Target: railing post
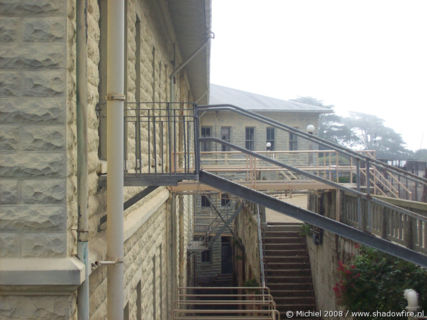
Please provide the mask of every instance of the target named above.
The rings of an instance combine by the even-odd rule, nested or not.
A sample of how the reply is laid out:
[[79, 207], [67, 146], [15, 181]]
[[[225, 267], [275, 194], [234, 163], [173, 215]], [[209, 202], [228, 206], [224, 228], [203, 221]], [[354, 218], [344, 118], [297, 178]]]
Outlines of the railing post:
[[366, 186], [367, 189], [366, 192], [368, 196], [367, 203], [367, 228], [371, 233], [372, 231], [372, 210], [371, 206], [372, 206], [370, 199], [370, 163], [369, 159], [366, 159], [366, 175], [367, 179]]
[[413, 217], [407, 216], [406, 216], [404, 228], [404, 241], [407, 248], [412, 249], [414, 248], [414, 236], [416, 233], [416, 221]]
[[[357, 210], [358, 224], [360, 229], [363, 230], [363, 225], [361, 207], [361, 198], [359, 195], [357, 198]], [[360, 163], [360, 159], [356, 159], [356, 174], [357, 186], [357, 190], [359, 193], [361, 188]]]
[[387, 239], [388, 235], [387, 229], [388, 229], [387, 209], [386, 207], [383, 207], [382, 213], [381, 236], [383, 239]]
[[195, 151], [194, 149], [195, 160], [194, 158], [195, 164], [195, 173], [198, 174], [200, 170], [200, 155], [199, 136], [199, 113], [197, 105], [193, 105], [194, 119], [194, 136], [195, 142], [194, 140], [194, 145]]

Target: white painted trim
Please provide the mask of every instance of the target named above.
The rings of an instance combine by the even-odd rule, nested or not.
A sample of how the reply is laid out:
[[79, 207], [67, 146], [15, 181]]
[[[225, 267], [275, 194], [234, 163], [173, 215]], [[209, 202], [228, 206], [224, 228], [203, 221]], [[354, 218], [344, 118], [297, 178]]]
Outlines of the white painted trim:
[[65, 258], [4, 258], [0, 259], [0, 286], [78, 286], [84, 281], [85, 267], [81, 261], [73, 257]]

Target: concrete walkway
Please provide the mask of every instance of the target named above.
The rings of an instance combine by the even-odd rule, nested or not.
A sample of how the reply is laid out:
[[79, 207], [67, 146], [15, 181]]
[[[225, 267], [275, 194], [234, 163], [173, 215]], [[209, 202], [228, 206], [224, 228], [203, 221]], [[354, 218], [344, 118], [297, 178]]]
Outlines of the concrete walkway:
[[[297, 223], [302, 223], [302, 221], [293, 218], [278, 212], [274, 211], [270, 209], [266, 208], [266, 218], [267, 222], [274, 222]], [[281, 195], [277, 198], [283, 201], [298, 207], [305, 209], [307, 209], [307, 195], [302, 195], [298, 194], [300, 195], [293, 195], [289, 196]]]

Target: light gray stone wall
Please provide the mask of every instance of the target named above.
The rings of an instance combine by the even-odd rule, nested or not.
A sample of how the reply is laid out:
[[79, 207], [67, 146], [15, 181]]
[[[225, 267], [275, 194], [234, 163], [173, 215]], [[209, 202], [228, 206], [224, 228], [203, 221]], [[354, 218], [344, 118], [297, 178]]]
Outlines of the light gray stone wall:
[[67, 112], [66, 107], [67, 74], [66, 69], [67, 51], [67, 8], [65, 0], [45, 1], [33, 1], [27, 0], [13, 1], [1, 0], [0, 5], [0, 83], [0, 246], [0, 256], [5, 257], [61, 257], [67, 254], [66, 178], [67, 174], [65, 121]]
[[[76, 255], [77, 204], [76, 75], [76, 0], [0, 0], [0, 128], [0, 258], [68, 257]], [[187, 247], [193, 231], [192, 196], [183, 196], [177, 207], [175, 220], [180, 222], [180, 228], [171, 224], [171, 206], [167, 189], [160, 189], [124, 212], [128, 232], [125, 244], [125, 304], [128, 304], [131, 318], [136, 318], [136, 285], [141, 282], [142, 309], [145, 316], [152, 315], [155, 307], [157, 319], [167, 319], [167, 300], [172, 297], [172, 284], [186, 285]], [[137, 13], [141, 21], [141, 100], [149, 101], [153, 99], [152, 74], [156, 83], [154, 99], [158, 101], [169, 101], [169, 75], [172, 70], [172, 44], [177, 42], [170, 21], [169, 13], [154, 0], [128, 0], [127, 29], [127, 101], [135, 101], [136, 83], [136, 56], [135, 25]], [[100, 99], [100, 40], [102, 31], [99, 25], [101, 14], [98, 0], [88, 0], [88, 183], [89, 241], [91, 262], [105, 259], [105, 226], [102, 222], [106, 213], [105, 189], [99, 184], [99, 175], [106, 172], [106, 164], [98, 155], [100, 142], [107, 137], [99, 135], [100, 119], [97, 109]], [[70, 319], [76, 317], [76, 294], [67, 293], [63, 297], [43, 296], [44, 288], [36, 299], [32, 294], [20, 296], [0, 294], [0, 319]], [[92, 319], [106, 319], [106, 267], [100, 267], [92, 272], [90, 279], [90, 304]], [[192, 99], [186, 75], [183, 71], [176, 81], [175, 98], [187, 101]], [[130, 124], [128, 131], [128, 164], [131, 169], [134, 162], [133, 128]], [[125, 188], [125, 199], [129, 199], [144, 188]], [[153, 306], [153, 280], [156, 284], [156, 305]], [[176, 64], [182, 62], [177, 43]], [[171, 238], [171, 228], [177, 228], [176, 240]], [[134, 219], [144, 222], [134, 229]], [[177, 265], [171, 266], [171, 257], [175, 257]], [[143, 154], [143, 164], [147, 163], [147, 154]], [[156, 51], [153, 71], [153, 47]], [[174, 280], [170, 268], [175, 268]], [[143, 127], [143, 135], [148, 134]]]

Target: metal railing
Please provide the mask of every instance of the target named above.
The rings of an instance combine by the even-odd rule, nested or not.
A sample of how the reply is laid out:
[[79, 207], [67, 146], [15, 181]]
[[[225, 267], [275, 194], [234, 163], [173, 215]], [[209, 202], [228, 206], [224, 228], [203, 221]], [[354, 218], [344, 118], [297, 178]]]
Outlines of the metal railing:
[[178, 289], [178, 294], [175, 308], [173, 312], [173, 320], [196, 319], [200, 320], [207, 319], [250, 319], [269, 320], [267, 319], [279, 320], [280, 316], [270, 291], [267, 287], [183, 287]]
[[[427, 187], [427, 179], [415, 175], [402, 169], [394, 167], [376, 159], [369, 155], [364, 155], [352, 150], [316, 136], [291, 127], [260, 114], [252, 112], [236, 106], [225, 104], [223, 105], [217, 105], [197, 106], [197, 113], [213, 111], [229, 111], [254, 120], [290, 134], [296, 135], [301, 140], [305, 141], [306, 144], [311, 145], [311, 149], [323, 149], [332, 150], [337, 154], [335, 157], [335, 164], [330, 163], [330, 167], [327, 171], [331, 179], [339, 180], [341, 176], [337, 172], [343, 165], [352, 166], [350, 178], [352, 180], [354, 174], [358, 189], [365, 188], [367, 193], [384, 194], [390, 196], [419, 201], [420, 189]], [[314, 167], [314, 162], [313, 157], [308, 154], [308, 161], [312, 161], [310, 167]], [[203, 145], [208, 145], [206, 140]], [[310, 170], [315, 173], [317, 170]], [[323, 157], [324, 162], [327, 157]], [[324, 150], [318, 150], [319, 153]]]
[[125, 113], [125, 128], [127, 135], [127, 146], [126, 155], [127, 169], [129, 173], [142, 174], [187, 174], [194, 173], [196, 160], [195, 159], [195, 152], [198, 141], [197, 136], [198, 131], [193, 129], [197, 126], [194, 111], [195, 107], [192, 103], [151, 102], [127, 102]]
[[[380, 237], [402, 245], [413, 250], [427, 254], [427, 205], [424, 205], [424, 211], [418, 210], [418, 217], [405, 214], [400, 211], [380, 205], [376, 203], [369, 204], [365, 199], [361, 200], [354, 196], [347, 193], [343, 195], [340, 203], [341, 207], [339, 220], [352, 226], [360, 228]], [[402, 200], [395, 200], [401, 202], [400, 206], [405, 208], [405, 202]], [[357, 201], [361, 201], [360, 205]]]
[[[413, 220], [420, 221], [419, 225], [425, 230], [425, 224], [427, 221], [427, 216], [404, 208], [379, 198], [373, 197], [369, 192], [369, 184], [368, 184], [366, 193], [360, 191], [356, 189], [348, 187], [342, 184], [334, 182], [306, 171], [293, 167], [269, 157], [258, 154], [254, 152], [219, 139], [217, 138], [200, 138], [201, 142], [206, 141], [221, 144], [247, 155], [253, 156], [266, 162], [294, 172], [294, 173], [319, 182], [357, 198], [356, 205], [357, 219], [358, 223], [356, 225], [346, 224], [352, 226], [365, 233], [370, 235], [369, 230], [363, 227], [362, 219], [364, 215], [362, 205], [366, 202], [366, 215], [371, 222], [373, 209], [376, 205], [384, 210], [391, 210], [398, 213], [403, 216], [409, 221]], [[346, 237], [346, 232], [339, 231], [343, 226], [325, 221], [329, 227], [329, 231], [335, 232]], [[411, 260], [412, 253], [406, 251], [398, 256], [411, 261], [416, 261], [423, 265], [426, 261], [418, 262], [426, 259], [418, 256], [413, 260]], [[408, 249], [424, 254], [426, 245], [424, 239], [418, 246], [408, 247], [406, 243], [403, 245]], [[389, 246], [385, 246], [383, 251], [393, 255], [397, 255]], [[375, 240], [370, 238], [366, 244], [376, 247]], [[353, 240], [358, 241], [358, 236], [363, 244], [361, 233], [356, 232], [356, 236]], [[202, 170], [199, 175], [200, 181], [207, 183], [201, 176]], [[389, 238], [384, 238], [391, 243], [395, 239]], [[225, 191], [234, 192], [234, 190], [223, 188]], [[377, 245], [383, 247], [383, 241]], [[261, 201], [265, 198], [261, 198], [259, 204], [264, 205]], [[310, 221], [306, 221], [302, 218], [300, 219], [310, 224]], [[398, 240], [393, 243], [402, 244]], [[232, 180], [225, 176], [223, 179]], [[353, 231], [348, 228], [350, 234]], [[337, 218], [338, 221], [344, 222]], [[417, 229], [417, 233], [421, 232]]]

